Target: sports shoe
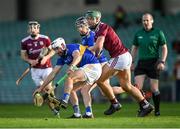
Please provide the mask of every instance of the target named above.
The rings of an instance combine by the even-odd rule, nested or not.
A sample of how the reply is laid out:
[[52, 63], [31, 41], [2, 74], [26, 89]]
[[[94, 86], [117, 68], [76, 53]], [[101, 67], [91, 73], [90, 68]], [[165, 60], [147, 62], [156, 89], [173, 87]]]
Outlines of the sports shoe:
[[147, 108], [143, 109], [143, 108], [138, 111], [138, 115], [136, 116], [140, 117], [144, 117], [150, 113], [154, 108], [150, 103], [149, 106]]
[[156, 116], [160, 116], [160, 111], [155, 111], [154, 114]]
[[122, 106], [119, 102], [115, 104], [111, 104], [109, 108], [110, 109], [108, 109], [103, 113], [106, 115], [110, 115], [117, 111], [121, 109]]
[[82, 118], [81, 114], [80, 116], [76, 116], [74, 113], [73, 115], [67, 118], [72, 119], [78, 119]]
[[81, 117], [89, 119], [90, 118], [94, 118], [93, 114], [89, 115], [85, 114]]

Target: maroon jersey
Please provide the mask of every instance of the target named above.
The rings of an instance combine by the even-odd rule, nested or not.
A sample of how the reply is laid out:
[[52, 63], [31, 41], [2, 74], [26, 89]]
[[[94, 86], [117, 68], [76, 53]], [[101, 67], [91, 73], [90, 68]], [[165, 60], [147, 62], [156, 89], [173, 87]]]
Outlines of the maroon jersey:
[[105, 36], [104, 47], [109, 53], [109, 55], [113, 58], [118, 56], [119, 55], [123, 54], [129, 50], [122, 44], [122, 43], [120, 39], [111, 27], [104, 23], [101, 23], [96, 27], [95, 32], [95, 42], [99, 36]]
[[[31, 59], [36, 59], [38, 58], [42, 48], [45, 47], [49, 47], [51, 43], [51, 40], [49, 39], [50, 38], [44, 35], [38, 35], [40, 36], [36, 39], [34, 39], [30, 36], [29, 36], [25, 38], [21, 41], [21, 50], [26, 50], [28, 55], [28, 58]], [[42, 66], [39, 62], [36, 66], [33, 66], [33, 68], [43, 68], [41, 69], [45, 68], [52, 67], [51, 61], [49, 58], [46, 63], [43, 65]]]

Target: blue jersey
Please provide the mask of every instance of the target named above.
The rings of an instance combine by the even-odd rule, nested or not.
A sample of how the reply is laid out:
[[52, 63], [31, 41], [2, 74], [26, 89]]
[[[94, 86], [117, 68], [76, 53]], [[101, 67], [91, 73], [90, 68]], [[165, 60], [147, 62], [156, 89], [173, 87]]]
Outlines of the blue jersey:
[[67, 65], [71, 64], [71, 63], [73, 60], [73, 52], [78, 50], [79, 51], [81, 55], [83, 55], [81, 60], [79, 64], [78, 63], [77, 67], [81, 67], [87, 64], [94, 64], [99, 63], [99, 61], [95, 55], [89, 50], [85, 48], [88, 48], [84, 46], [79, 44], [67, 44], [66, 47], [67, 48], [66, 53], [65, 55], [59, 58], [58, 59], [56, 65], [62, 65], [67, 64]]
[[[94, 41], [95, 32], [91, 31], [90, 31], [88, 35], [82, 37], [82, 45], [90, 47], [95, 45], [95, 39]], [[103, 53], [102, 53], [100, 57], [101, 58], [98, 58], [100, 62], [100, 63], [107, 62], [107, 59]]]

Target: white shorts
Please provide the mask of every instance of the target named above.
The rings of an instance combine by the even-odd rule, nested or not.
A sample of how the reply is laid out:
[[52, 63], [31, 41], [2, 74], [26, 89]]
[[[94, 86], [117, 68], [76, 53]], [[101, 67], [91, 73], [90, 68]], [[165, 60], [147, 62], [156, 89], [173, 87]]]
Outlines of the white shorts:
[[102, 71], [102, 67], [101, 64], [97, 63], [99, 64], [87, 64], [80, 68], [85, 74], [86, 82], [91, 85], [96, 81], [98, 80], [101, 75]]
[[132, 62], [132, 57], [130, 53], [128, 52], [125, 53], [114, 58], [112, 58], [108, 61], [107, 65], [112, 68], [114, 69], [121, 70], [126, 69], [130, 69]]
[[41, 69], [37, 68], [31, 68], [31, 76], [36, 86], [38, 86], [42, 85], [43, 82], [52, 71], [52, 68]]

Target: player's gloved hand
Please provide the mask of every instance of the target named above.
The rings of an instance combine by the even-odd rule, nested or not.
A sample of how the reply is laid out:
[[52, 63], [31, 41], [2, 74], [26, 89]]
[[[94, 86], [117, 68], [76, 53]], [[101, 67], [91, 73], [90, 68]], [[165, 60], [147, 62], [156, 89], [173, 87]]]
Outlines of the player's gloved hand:
[[71, 65], [70, 65], [67, 71], [67, 74], [71, 74], [69, 73], [73, 72], [78, 69], [77, 66]]

